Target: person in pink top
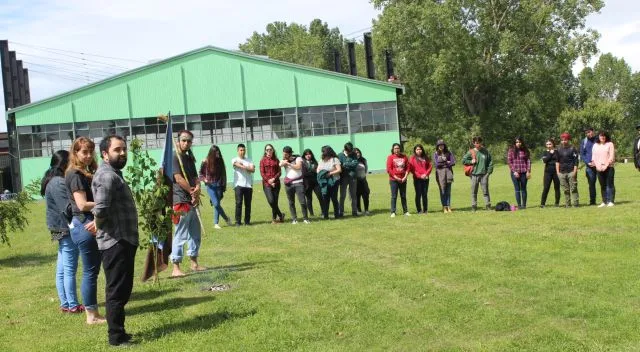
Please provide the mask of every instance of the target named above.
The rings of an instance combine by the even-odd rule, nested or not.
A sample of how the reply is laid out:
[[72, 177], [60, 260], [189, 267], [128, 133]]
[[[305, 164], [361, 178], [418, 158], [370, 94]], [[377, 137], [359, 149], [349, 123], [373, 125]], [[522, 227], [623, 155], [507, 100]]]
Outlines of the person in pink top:
[[430, 159], [424, 151], [424, 147], [420, 144], [418, 144], [414, 147], [413, 154], [409, 160], [409, 169], [413, 176], [413, 181], [415, 192], [415, 201], [417, 212], [418, 214], [427, 213], [428, 203], [428, 198], [427, 196], [429, 183], [429, 179], [432, 169], [432, 165]]
[[396, 217], [396, 203], [398, 190], [400, 192], [401, 202], [405, 216], [409, 216], [410, 214], [407, 207], [406, 192], [406, 182], [409, 171], [408, 159], [401, 151], [401, 147], [399, 143], [394, 143], [391, 150], [392, 154], [387, 157], [386, 170], [389, 176], [389, 181], [391, 192], [391, 217]]
[[592, 155], [592, 161], [596, 170], [601, 190], [602, 202], [598, 207], [614, 206], [615, 196], [614, 178], [615, 174], [614, 164], [615, 160], [615, 149], [614, 145], [611, 141], [609, 133], [605, 131], [600, 131], [598, 137], [598, 143], [593, 144]]

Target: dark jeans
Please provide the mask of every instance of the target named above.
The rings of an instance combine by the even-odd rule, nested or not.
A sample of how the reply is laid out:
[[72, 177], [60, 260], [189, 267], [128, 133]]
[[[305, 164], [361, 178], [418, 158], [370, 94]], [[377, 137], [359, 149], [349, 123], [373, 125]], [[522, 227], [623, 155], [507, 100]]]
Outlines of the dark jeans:
[[401, 202], [403, 209], [403, 213], [409, 212], [408, 211], [406, 195], [406, 182], [402, 183], [398, 181], [394, 180], [389, 181], [391, 192], [391, 213], [396, 213], [396, 206], [398, 190], [400, 191]]
[[596, 181], [598, 177], [597, 174], [597, 170], [593, 167], [585, 166], [585, 174], [588, 181], [589, 195], [589, 204], [591, 205], [595, 205], [596, 203]]
[[427, 212], [428, 204], [428, 198], [427, 196], [429, 184], [429, 179], [414, 179], [415, 201], [417, 212], [421, 212], [424, 210], [425, 214]]
[[315, 184], [307, 186], [304, 187], [306, 187], [304, 193], [307, 207], [308, 211], [311, 216], [314, 216], [313, 203], [313, 193], [315, 193], [319, 203], [321, 204], [322, 202], [322, 198], [321, 191], [319, 186], [316, 182]]
[[288, 200], [290, 212], [293, 220], [297, 220], [297, 214], [296, 210], [295, 201], [296, 195], [299, 201], [302, 211], [303, 219], [308, 220], [306, 200], [305, 199], [303, 182], [300, 183], [285, 185], [285, 189]]
[[552, 181], [553, 182], [555, 194], [555, 205], [558, 206], [560, 199], [560, 182], [557, 174], [555, 170], [551, 171], [545, 171], [543, 181], [543, 190], [541, 200], [541, 205], [545, 205], [546, 203], [547, 196], [549, 192]]
[[339, 183], [337, 182], [332, 186], [328, 186], [326, 194], [322, 196], [321, 208], [322, 214], [325, 219], [328, 219], [329, 205], [330, 201], [333, 205], [334, 217], [338, 218], [340, 214], [339, 212], [338, 193]]
[[278, 204], [279, 194], [281, 186], [278, 182], [275, 187], [267, 186], [263, 184], [263, 190], [265, 194], [268, 203], [271, 208], [272, 212], [272, 220], [283, 219], [283, 215], [280, 209]]
[[439, 182], [437, 182], [439, 188], [440, 196], [441, 203], [443, 207], [448, 207], [450, 206], [451, 194], [451, 189], [452, 183], [446, 183], [445, 189], [444, 187], [443, 189]]
[[126, 340], [125, 329], [124, 325], [125, 321], [125, 312], [124, 307], [128, 303], [133, 287], [133, 280], [135, 257], [137, 247], [123, 240], [121, 240], [109, 249], [102, 251], [102, 261], [106, 279], [105, 295], [106, 318], [108, 325], [108, 336], [110, 344], [118, 344]]
[[526, 208], [527, 200], [527, 181], [526, 173], [519, 173], [519, 175], [516, 179], [513, 172], [511, 172], [511, 179], [514, 186], [516, 200], [518, 207], [522, 208]]
[[357, 180], [355, 176], [349, 176], [346, 172], [341, 175], [340, 184], [340, 214], [344, 216], [345, 203], [347, 192], [347, 186], [349, 189], [349, 194], [351, 202], [351, 208], [352, 214], [356, 215], [357, 207]]
[[615, 169], [616, 168], [608, 167], [605, 171], [597, 173], [598, 180], [600, 185], [602, 199], [603, 203], [615, 202], [615, 187], [614, 183]]
[[235, 194], [235, 218], [236, 224], [241, 224], [242, 206], [244, 200], [245, 210], [244, 222], [246, 225], [250, 224], [251, 212], [251, 206], [253, 189], [249, 187], [241, 187], [239, 186], [234, 188]]
[[362, 212], [361, 203], [361, 198], [363, 203], [365, 212], [369, 210], [369, 202], [370, 190], [367, 179], [363, 178], [357, 180], [357, 197], [356, 195], [357, 201], [357, 208], [359, 212]]

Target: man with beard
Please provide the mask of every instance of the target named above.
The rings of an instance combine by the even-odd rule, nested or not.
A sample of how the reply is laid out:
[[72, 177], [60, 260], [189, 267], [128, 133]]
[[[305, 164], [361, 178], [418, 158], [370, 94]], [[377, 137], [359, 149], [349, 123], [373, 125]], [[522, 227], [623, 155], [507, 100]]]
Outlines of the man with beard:
[[117, 346], [130, 344], [131, 335], [126, 333], [124, 328], [125, 316], [124, 308], [128, 301], [132, 291], [135, 256], [139, 241], [137, 212], [131, 190], [123, 178], [122, 171], [127, 161], [127, 147], [123, 137], [112, 135], [102, 140], [100, 144], [100, 151], [103, 161], [93, 178], [92, 187], [95, 205], [92, 211], [95, 217], [97, 243], [102, 256], [102, 261], [106, 279], [105, 295], [106, 317], [108, 325], [108, 340], [110, 345]]

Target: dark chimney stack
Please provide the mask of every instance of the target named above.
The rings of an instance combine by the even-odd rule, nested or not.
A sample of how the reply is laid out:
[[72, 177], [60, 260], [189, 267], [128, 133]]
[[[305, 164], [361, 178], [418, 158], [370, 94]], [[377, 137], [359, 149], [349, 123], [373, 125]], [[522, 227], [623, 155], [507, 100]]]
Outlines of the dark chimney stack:
[[348, 42], [347, 45], [348, 52], [349, 68], [349, 74], [352, 75], [357, 76], [356, 58], [355, 51], [355, 43], [353, 42]]
[[371, 79], [375, 79], [375, 75], [373, 59], [373, 54], [372, 41], [371, 32], [366, 32], [368, 33], [364, 33], [364, 39], [365, 53], [366, 63], [367, 77]]

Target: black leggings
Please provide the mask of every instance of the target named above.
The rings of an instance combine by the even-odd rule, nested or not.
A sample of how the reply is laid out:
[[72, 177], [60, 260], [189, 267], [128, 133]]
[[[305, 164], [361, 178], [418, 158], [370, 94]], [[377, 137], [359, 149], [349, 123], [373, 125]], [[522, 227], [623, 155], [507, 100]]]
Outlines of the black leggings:
[[361, 199], [363, 203], [365, 212], [369, 210], [369, 201], [370, 191], [368, 183], [366, 178], [362, 179], [358, 179], [356, 188], [357, 192], [357, 208], [358, 212], [362, 212]]
[[560, 182], [557, 174], [555, 170], [551, 171], [545, 171], [543, 181], [543, 188], [541, 200], [541, 206], [546, 204], [547, 197], [550, 190], [551, 183], [553, 182], [555, 195], [555, 205], [559, 205], [560, 197]]

